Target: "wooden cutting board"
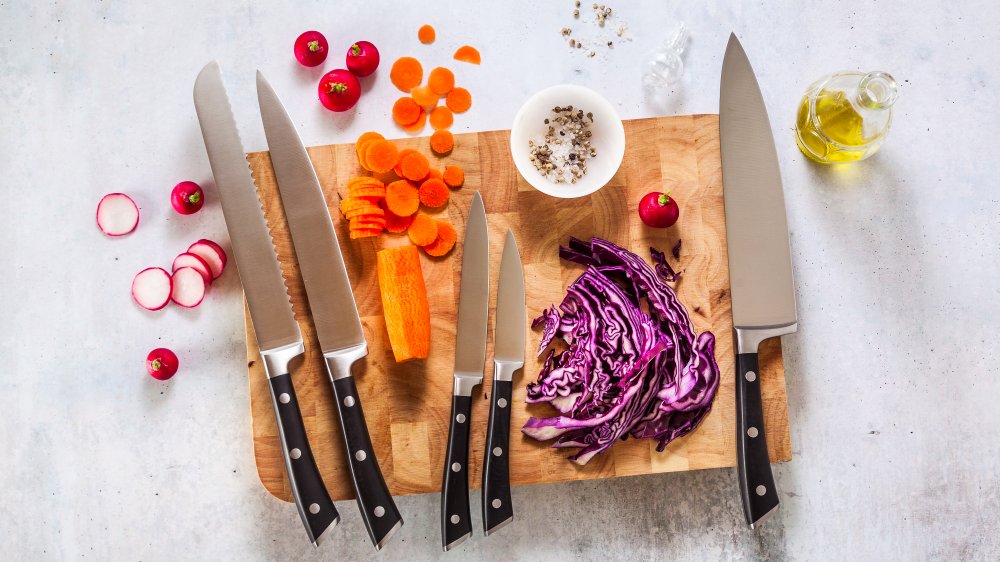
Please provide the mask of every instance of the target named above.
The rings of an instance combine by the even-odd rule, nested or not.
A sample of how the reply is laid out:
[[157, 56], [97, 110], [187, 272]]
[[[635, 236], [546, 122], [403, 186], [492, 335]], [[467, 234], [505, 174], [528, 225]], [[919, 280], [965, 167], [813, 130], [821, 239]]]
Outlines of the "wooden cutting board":
[[[525, 384], [536, 378], [542, 363], [535, 356], [539, 333], [528, 329], [526, 367], [515, 376], [511, 434], [511, 480], [516, 485], [734, 466], [736, 461], [733, 339], [717, 115], [695, 115], [625, 121], [627, 149], [622, 167], [610, 183], [592, 196], [571, 200], [554, 199], [534, 190], [518, 175], [509, 152], [509, 131], [459, 134], [451, 156], [431, 160], [438, 166], [454, 163], [465, 168], [466, 182], [442, 213], [464, 237], [465, 216], [475, 189], [483, 194], [490, 229], [491, 279], [490, 335], [485, 382], [475, 395], [470, 450], [470, 485], [479, 487], [492, 371], [493, 310], [504, 232], [512, 227], [523, 257], [529, 322], [545, 308], [562, 300], [566, 286], [582, 272], [581, 267], [559, 261], [558, 248], [571, 235], [585, 240], [597, 235], [625, 246], [647, 259], [650, 245], [669, 253], [679, 237], [683, 240], [679, 269], [684, 271], [675, 288], [693, 319], [696, 332], [711, 330], [716, 334], [716, 357], [723, 376], [713, 409], [699, 428], [657, 453], [653, 440], [630, 440], [618, 443], [583, 467], [564, 459], [569, 453], [526, 438], [519, 430], [529, 416], [554, 416], [555, 410], [546, 404], [525, 405]], [[440, 492], [448, 426], [462, 244], [444, 259], [432, 259], [421, 253], [432, 318], [432, 349], [428, 360], [395, 365], [383, 321], [374, 258], [379, 248], [408, 242], [403, 235], [384, 235], [377, 239], [348, 240], [347, 224], [337, 208], [347, 178], [363, 174], [351, 144], [309, 148], [335, 224], [369, 346], [369, 356], [354, 369], [373, 444], [392, 494]], [[263, 152], [248, 155], [306, 346], [304, 361], [293, 370], [293, 378], [313, 452], [330, 494], [336, 501], [353, 498], [331, 387], [318, 347], [268, 154]], [[247, 348], [255, 459], [261, 481], [270, 494], [291, 501], [269, 392], [251, 324], [247, 318]], [[791, 460], [785, 385], [780, 344], [776, 339], [762, 346], [760, 361], [769, 455], [773, 462]], [[648, 229], [635, 213], [639, 199], [648, 191], [669, 189], [681, 205], [680, 222], [671, 229]], [[398, 144], [430, 155], [427, 138], [399, 139]]]

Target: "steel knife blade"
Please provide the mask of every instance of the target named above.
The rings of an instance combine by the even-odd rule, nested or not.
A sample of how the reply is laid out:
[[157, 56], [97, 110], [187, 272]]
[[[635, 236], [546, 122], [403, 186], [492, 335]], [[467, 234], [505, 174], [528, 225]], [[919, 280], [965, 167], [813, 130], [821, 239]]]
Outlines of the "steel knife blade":
[[501, 261], [496, 304], [494, 338], [494, 370], [483, 467], [482, 488], [482, 505], [484, 533], [488, 536], [513, 520], [509, 470], [509, 441], [513, 379], [513, 374], [524, 366], [527, 314], [525, 304], [525, 291], [522, 264], [513, 231], [507, 230]]
[[268, 379], [282, 447], [286, 470], [298, 511], [312, 543], [317, 546], [324, 534], [339, 522], [339, 515], [324, 485], [310, 448], [289, 371], [289, 362], [304, 352], [303, 340], [293, 314], [287, 290], [244, 151], [218, 64], [213, 62], [205, 66], [197, 77], [194, 88], [194, 102], [232, 245], [232, 250]]
[[767, 454], [759, 373], [758, 344], [765, 339], [795, 332], [797, 321], [787, 223], [778, 159], [764, 101], [748, 57], [735, 35], [730, 36], [722, 68], [720, 91], [720, 139], [737, 372], [737, 443], [738, 469], [745, 516], [752, 529], [778, 508], [778, 498]]
[[475, 192], [468, 215], [464, 239], [455, 353], [455, 370], [448, 442], [443, 475], [441, 508], [442, 514], [442, 545], [446, 552], [470, 537], [472, 532], [468, 485], [469, 427], [471, 423], [472, 392], [474, 387], [482, 383], [485, 364], [489, 294], [489, 244], [485, 210], [481, 195]]
[[367, 355], [367, 346], [346, 268], [324, 194], [308, 154], [286, 109], [262, 73], [258, 71], [256, 79], [260, 110], [279, 193], [308, 299], [313, 322], [333, 387], [348, 459], [353, 459], [348, 464], [359, 508], [372, 543], [378, 551], [403, 523], [380, 469], [363, 413], [360, 396], [351, 371], [352, 364]]

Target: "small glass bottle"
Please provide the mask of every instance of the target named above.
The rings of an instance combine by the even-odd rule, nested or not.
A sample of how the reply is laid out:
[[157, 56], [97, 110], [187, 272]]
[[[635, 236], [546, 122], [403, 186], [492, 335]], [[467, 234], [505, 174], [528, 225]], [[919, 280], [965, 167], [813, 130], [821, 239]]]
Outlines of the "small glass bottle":
[[642, 84], [647, 95], [654, 101], [663, 102], [669, 95], [672, 88], [682, 77], [684, 68], [682, 56], [690, 38], [690, 32], [682, 22], [671, 40], [667, 41], [657, 50], [649, 54], [643, 62]]
[[888, 73], [876, 71], [865, 74], [860, 72], [842, 72], [829, 75], [812, 84], [807, 90], [800, 103], [796, 124], [796, 141], [801, 151], [808, 157], [820, 163], [837, 163], [863, 160], [877, 151], [888, 133], [892, 115], [892, 106], [897, 96], [897, 83]]

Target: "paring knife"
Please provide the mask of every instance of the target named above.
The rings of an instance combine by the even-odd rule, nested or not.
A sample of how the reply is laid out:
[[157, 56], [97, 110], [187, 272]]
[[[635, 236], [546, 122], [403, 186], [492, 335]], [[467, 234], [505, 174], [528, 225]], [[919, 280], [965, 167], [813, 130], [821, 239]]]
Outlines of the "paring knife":
[[442, 542], [445, 552], [455, 547], [472, 534], [468, 481], [469, 436], [471, 421], [472, 390], [482, 382], [485, 365], [489, 295], [489, 252], [486, 216], [481, 194], [475, 192], [467, 219], [463, 250], [458, 316], [456, 331], [454, 382], [450, 424], [442, 487]]
[[344, 261], [323, 192], [305, 148], [283, 105], [263, 75], [257, 72], [258, 99], [273, 168], [318, 338], [332, 385], [357, 502], [372, 543], [378, 551], [403, 523], [379, 467], [364, 416], [358, 391], [351, 370], [353, 364], [369, 353]]
[[513, 231], [507, 231], [501, 262], [495, 318], [494, 343], [494, 373], [483, 468], [482, 491], [482, 506], [484, 531], [487, 536], [513, 520], [509, 471], [509, 440], [512, 394], [512, 379], [515, 372], [524, 366], [526, 322], [525, 293], [522, 265]]
[[194, 89], [194, 102], [231, 240], [233, 253], [268, 379], [280, 437], [286, 470], [298, 511], [313, 544], [318, 546], [322, 537], [339, 522], [339, 515], [325, 487], [310, 448], [289, 371], [289, 362], [304, 353], [304, 343], [293, 314], [288, 294], [222, 79], [219, 65], [212, 61], [198, 74]]
[[738, 471], [745, 516], [752, 529], [777, 509], [779, 501], [768, 459], [758, 363], [758, 346], [765, 339], [796, 332], [797, 320], [787, 224], [778, 160], [764, 101], [748, 58], [734, 34], [730, 36], [722, 68], [720, 98], [720, 138], [736, 358], [737, 439]]

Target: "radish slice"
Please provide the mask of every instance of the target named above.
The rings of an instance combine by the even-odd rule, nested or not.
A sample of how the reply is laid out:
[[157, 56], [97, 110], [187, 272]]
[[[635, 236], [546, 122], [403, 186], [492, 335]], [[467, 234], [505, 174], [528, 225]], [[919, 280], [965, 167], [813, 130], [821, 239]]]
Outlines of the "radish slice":
[[190, 246], [187, 251], [200, 257], [207, 263], [210, 269], [212, 280], [216, 279], [222, 274], [227, 262], [227, 255], [220, 245], [210, 240], [205, 239], [201, 239]]
[[142, 270], [134, 278], [131, 287], [131, 293], [136, 303], [145, 309], [153, 311], [162, 309], [170, 300], [172, 289], [172, 278], [163, 268], [154, 267]]
[[206, 289], [206, 283], [202, 273], [193, 267], [181, 267], [175, 271], [172, 277], [172, 287], [170, 295], [170, 300], [179, 305], [186, 308], [192, 308], [201, 303], [205, 295]]
[[97, 223], [101, 231], [108, 236], [121, 236], [132, 232], [137, 226], [139, 219], [139, 211], [135, 203], [128, 195], [121, 193], [110, 193], [101, 199], [97, 208], [96, 217]]
[[171, 271], [175, 272], [182, 267], [191, 267], [199, 271], [204, 278], [206, 285], [210, 284], [212, 280], [210, 267], [204, 259], [195, 254], [185, 252], [177, 256], [173, 262]]

